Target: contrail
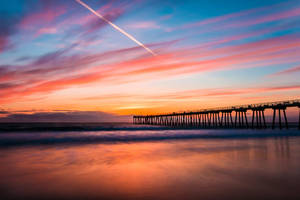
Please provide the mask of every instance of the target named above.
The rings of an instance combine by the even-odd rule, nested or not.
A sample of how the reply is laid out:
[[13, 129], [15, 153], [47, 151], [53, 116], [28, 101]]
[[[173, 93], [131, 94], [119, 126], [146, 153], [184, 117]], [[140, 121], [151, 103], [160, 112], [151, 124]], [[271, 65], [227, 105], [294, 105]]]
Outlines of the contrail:
[[98, 17], [106, 22], [114, 28], [123, 34], [136, 43], [140, 46], [142, 47], [150, 53], [155, 56], [156, 54], [150, 49], [136, 39], [131, 35], [116, 25], [114, 24], [103, 16], [90, 7], [86, 4], [80, 0], [74, 0], [76, 1], [83, 6], [89, 10], [93, 13]]

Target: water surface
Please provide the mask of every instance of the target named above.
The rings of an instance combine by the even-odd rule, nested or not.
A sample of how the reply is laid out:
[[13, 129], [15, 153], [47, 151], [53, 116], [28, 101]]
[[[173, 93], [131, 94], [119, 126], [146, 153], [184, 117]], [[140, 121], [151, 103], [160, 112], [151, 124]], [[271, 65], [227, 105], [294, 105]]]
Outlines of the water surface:
[[[285, 131], [285, 137], [282, 131], [246, 130], [117, 130], [112, 131], [34, 132], [4, 132], [0, 134], [1, 147], [0, 152], [0, 199], [127, 199], [284, 199], [299, 199], [300, 163], [300, 139], [298, 130]], [[211, 133], [215, 137], [208, 137]], [[183, 137], [187, 134], [191, 137]]]

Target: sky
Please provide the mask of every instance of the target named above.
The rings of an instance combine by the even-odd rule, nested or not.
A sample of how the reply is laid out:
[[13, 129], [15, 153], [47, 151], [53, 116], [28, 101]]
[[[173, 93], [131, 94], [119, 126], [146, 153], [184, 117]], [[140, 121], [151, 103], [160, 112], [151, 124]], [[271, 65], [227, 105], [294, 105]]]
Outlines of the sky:
[[[7, 0], [1, 1], [0, 12], [0, 121], [28, 118], [35, 120], [41, 118], [45, 120], [59, 116], [63, 118], [70, 116], [79, 120], [82, 113], [82, 119], [100, 119], [118, 120], [125, 116], [186, 111], [208, 108], [294, 99], [300, 99], [300, 0], [213, 0], [183, 1], [179, 0], [153, 1], [134, 0], [130, 1], [103, 0], [81, 0], [87, 5], [113, 24], [109, 24], [75, 0]], [[132, 38], [116, 29], [113, 25], [129, 34]]]

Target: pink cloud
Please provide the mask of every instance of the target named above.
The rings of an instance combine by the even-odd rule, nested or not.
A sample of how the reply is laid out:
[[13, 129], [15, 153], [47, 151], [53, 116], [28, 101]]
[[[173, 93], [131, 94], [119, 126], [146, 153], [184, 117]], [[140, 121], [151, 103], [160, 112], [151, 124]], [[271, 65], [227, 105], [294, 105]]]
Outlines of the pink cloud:
[[293, 73], [300, 72], [300, 66], [296, 66], [291, 68], [290, 68], [286, 70], [281, 71], [274, 74], [271, 75], [284, 75]]
[[5, 48], [7, 44], [7, 38], [5, 37], [1, 37], [0, 35], [0, 54], [3, 50], [4, 51]]
[[[65, 51], [60, 51], [44, 55], [39, 58], [32, 63], [26, 66], [20, 67], [23, 70], [10, 70], [13, 66], [7, 66], [7, 68], [3, 68], [4, 72], [0, 74], [0, 84], [6, 84], [9, 82], [23, 82], [23, 84], [19, 84], [12, 88], [12, 87], [1, 88], [1, 96], [0, 101], [5, 102], [13, 97], [22, 97], [37, 93], [46, 93], [68, 87], [96, 82], [102, 80], [108, 80], [114, 73], [118, 71], [115, 67], [102, 65], [98, 66], [103, 71], [100, 73], [96, 73], [88, 68], [86, 66], [97, 61], [104, 59], [109, 59], [121, 55], [132, 54], [130, 53], [144, 52], [140, 47], [133, 47], [135, 48], [130, 48], [113, 51], [91, 55], [72, 57], [66, 57], [62, 56]], [[151, 46], [160, 46], [169, 45], [169, 43], [163, 43], [159, 44], [149, 45]], [[85, 70], [82, 70], [82, 66], [85, 66]]]
[[256, 19], [252, 19], [247, 21], [243, 20], [243, 21], [237, 23], [233, 23], [225, 26], [228, 27], [235, 27], [248, 26], [265, 23], [275, 21], [292, 17], [299, 16], [300, 14], [300, 8], [297, 8], [293, 9], [276, 13], [271, 14], [264, 16], [261, 17]]
[[152, 21], [144, 21], [142, 22], [138, 22], [131, 24], [127, 25], [128, 28], [139, 29], [157, 29], [161, 27], [154, 22]]
[[280, 3], [280, 4], [268, 6], [263, 7], [255, 8], [249, 10], [245, 10], [237, 12], [224, 15], [210, 18], [197, 22], [185, 25], [180, 28], [188, 28], [200, 26], [213, 24], [219, 22], [223, 24], [226, 21], [230, 19], [239, 19], [240, 17], [255, 13], [264, 12], [267, 10], [273, 9], [273, 8], [278, 6], [282, 6], [286, 3]]
[[0, 32], [0, 54], [5, 51], [12, 49], [14, 46], [14, 44], [10, 41], [9, 34], [5, 35], [6, 34], [2, 35], [1, 34], [1, 29]]
[[[197, 90], [188, 90], [177, 92], [161, 95], [154, 95], [152, 98], [156, 98], [161, 99], [165, 98], [170, 99], [183, 99], [196, 98], [203, 97], [208, 96], [206, 97], [221, 96], [227, 96], [249, 94], [255, 94], [269, 92], [291, 91], [296, 90], [300, 90], [300, 85], [284, 85], [286, 86], [265, 87], [245, 88], [226, 89], [220, 88], [201, 89]], [[151, 98], [152, 97], [145, 97], [147, 98]]]
[[[289, 18], [295, 17], [300, 15], [300, 8], [294, 7], [287, 9], [281, 9], [287, 6], [291, 7], [289, 1], [269, 6], [242, 11], [221, 16], [214, 17], [197, 22], [188, 24], [178, 27], [180, 29], [185, 29], [195, 27], [209, 26], [209, 28], [201, 29], [200, 33], [204, 33], [212, 31], [224, 30], [228, 30], [230, 28], [237, 28], [253, 26], [259, 24], [276, 21]], [[245, 18], [248, 14], [252, 18]], [[278, 10], [275, 13], [274, 10]]]
[[48, 34], [55, 34], [59, 31], [54, 27], [44, 27], [40, 29], [36, 32], [35, 37], [37, 37], [41, 35]]
[[[80, 38], [77, 42], [79, 43], [86, 39], [91, 41], [90, 35], [99, 30], [107, 26], [106, 22], [102, 20], [99, 20], [95, 15], [90, 13], [91, 12], [85, 12], [88, 14], [82, 15], [80, 14], [82, 13], [72, 13], [72, 15], [68, 15], [62, 20], [60, 22], [55, 24], [55, 27], [59, 30], [61, 30], [68, 35], [78, 35], [81, 37]], [[101, 7], [96, 11], [102, 14], [105, 18], [111, 20], [109, 21], [114, 21], [120, 17], [125, 13], [126, 7], [122, 3], [120, 4], [115, 4], [111, 1]], [[81, 6], [80, 9], [82, 9]], [[85, 11], [84, 8], [83, 11]]]
[[[102, 7], [95, 11], [98, 12], [104, 15], [105, 14], [109, 13], [110, 12], [114, 12], [115, 9], [117, 9], [117, 12], [120, 12], [122, 8], [114, 8], [112, 3], [110, 2], [105, 5], [101, 6]], [[95, 19], [95, 16], [91, 14], [88, 14], [82, 17], [78, 20], [77, 21], [78, 24], [85, 24], [89, 22], [94, 19]]]
[[160, 20], [167, 20], [172, 18], [173, 16], [173, 14], [168, 14], [166, 15], [162, 16], [161, 15]]
[[106, 100], [104, 101], [116, 99], [128, 100], [132, 99], [132, 96], [134, 95], [134, 98], [136, 101], [149, 100], [153, 102], [156, 101], [161, 101], [173, 99], [174, 100], [188, 100], [197, 98], [214, 97], [228, 98], [234, 96], [252, 98], [247, 96], [248, 95], [252, 96], [257, 95], [264, 93], [270, 93], [286, 91], [300, 91], [300, 85], [294, 84], [296, 85], [273, 86], [267, 87], [263, 86], [259, 86], [250, 88], [210, 88], [204, 89], [188, 90], [184, 90], [173, 92], [159, 92], [160, 94], [154, 93], [156, 94], [109, 94], [105, 95], [97, 96], [92, 96], [81, 99], [86, 101], [93, 100]]
[[42, 25], [53, 22], [56, 18], [62, 15], [66, 12], [66, 8], [62, 6], [60, 7], [47, 7], [37, 12], [30, 13], [23, 18], [19, 25], [20, 28], [25, 29], [29, 29], [34, 27], [37, 25]]

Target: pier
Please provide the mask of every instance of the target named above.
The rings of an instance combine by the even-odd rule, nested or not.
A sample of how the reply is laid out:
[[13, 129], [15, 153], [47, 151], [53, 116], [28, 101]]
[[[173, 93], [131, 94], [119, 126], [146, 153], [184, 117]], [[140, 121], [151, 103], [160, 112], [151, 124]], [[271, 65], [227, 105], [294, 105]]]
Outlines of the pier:
[[[254, 129], [277, 128], [283, 129], [284, 128], [289, 129], [289, 124], [287, 118], [286, 109], [289, 107], [294, 107], [298, 108], [299, 117], [298, 122], [298, 129], [300, 129], [300, 98], [295, 100], [283, 101], [271, 102], [255, 104], [243, 105], [219, 108], [205, 109], [200, 110], [191, 112], [176, 112], [167, 114], [151, 115], [141, 115], [133, 116], [133, 123], [136, 124], [157, 125], [175, 127], [180, 127], [187, 128], [191, 127], [204, 128], [250, 128]], [[268, 126], [266, 121], [265, 114], [265, 109], [272, 109], [273, 111], [272, 122], [271, 126]], [[247, 117], [247, 111], [251, 111], [251, 117]]]

